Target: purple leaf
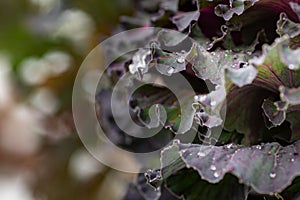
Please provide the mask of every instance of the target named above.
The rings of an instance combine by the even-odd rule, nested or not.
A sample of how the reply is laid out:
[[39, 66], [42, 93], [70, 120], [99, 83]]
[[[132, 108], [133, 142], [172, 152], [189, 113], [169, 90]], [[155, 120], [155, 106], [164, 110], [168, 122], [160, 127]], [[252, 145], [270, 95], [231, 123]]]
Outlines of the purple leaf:
[[[161, 156], [164, 158], [168, 157], [169, 167], [173, 168], [171, 172], [176, 173], [176, 166], [183, 167], [180, 165], [170, 165], [171, 158], [178, 163], [178, 152], [180, 157], [187, 168], [192, 168], [198, 172], [202, 179], [206, 180], [211, 183], [218, 183], [224, 178], [225, 174], [229, 173], [239, 178], [239, 181], [252, 187], [257, 192], [263, 194], [272, 194], [281, 192], [289, 185], [291, 184], [292, 180], [300, 174], [300, 159], [299, 155], [300, 149], [300, 141], [285, 147], [280, 146], [278, 143], [273, 143], [258, 145], [250, 147], [244, 147], [231, 144], [219, 147], [213, 146], [208, 146], [193, 144], [174, 144], [163, 151]], [[170, 171], [163, 170], [163, 176], [165, 179], [171, 174]], [[168, 166], [164, 164], [165, 160], [163, 158], [162, 162], [162, 166]]]

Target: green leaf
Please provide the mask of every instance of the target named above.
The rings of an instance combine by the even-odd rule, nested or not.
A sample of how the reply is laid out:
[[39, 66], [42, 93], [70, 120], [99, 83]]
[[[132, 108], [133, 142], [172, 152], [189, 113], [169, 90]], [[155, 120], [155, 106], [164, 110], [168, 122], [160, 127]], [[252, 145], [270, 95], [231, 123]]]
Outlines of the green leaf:
[[196, 11], [188, 12], [179, 13], [174, 16], [171, 20], [177, 27], [179, 31], [183, 31], [184, 30], [189, 26], [190, 26], [193, 21], [197, 21], [200, 15], [200, 13], [197, 9]]
[[[296, 89], [289, 89], [291, 88], [300, 87], [300, 71], [295, 69], [289, 68], [297, 62], [298, 57], [288, 55], [287, 50], [292, 52], [288, 44], [290, 38], [284, 37], [277, 40], [270, 46], [263, 46], [263, 54], [259, 57], [255, 57], [249, 60], [250, 65], [253, 65], [258, 71], [257, 75], [252, 83], [241, 88], [236, 87], [229, 83], [227, 86], [228, 91], [227, 96], [227, 114], [224, 129], [231, 132], [235, 130], [240, 133], [246, 134], [247, 143], [251, 143], [253, 144], [264, 140], [265, 137], [272, 137], [266, 128], [262, 115], [266, 114], [269, 120], [276, 126], [282, 124], [285, 118], [284, 109], [279, 114], [276, 119], [272, 116], [275, 112], [272, 114], [271, 110], [272, 105], [267, 105], [265, 101], [267, 99], [274, 102], [279, 100], [281, 92], [281, 100], [289, 104], [293, 104], [289, 98], [294, 98], [295, 102], [297, 98], [297, 94]], [[292, 142], [297, 138], [298, 132], [293, 132]], [[287, 119], [291, 119], [288, 116], [293, 112], [300, 112], [296, 109], [287, 113]], [[267, 128], [271, 128], [268, 124]], [[295, 126], [293, 123], [291, 126]], [[242, 106], [240, 106], [242, 101]]]
[[179, 11], [178, 10], [178, 6], [179, 0], [164, 0], [166, 1], [162, 1], [160, 5], [161, 8], [165, 10], [169, 10], [175, 12]]
[[242, 133], [246, 135], [245, 140], [245, 144], [255, 144], [263, 139], [263, 135], [266, 129], [263, 117], [262, 105], [265, 99], [271, 98], [275, 98], [276, 94], [264, 89], [265, 88], [258, 87], [252, 84], [239, 88], [235, 86], [228, 91], [226, 100], [227, 100], [226, 116], [225, 120], [224, 129], [230, 132], [235, 131]]
[[254, 5], [254, 3], [258, 1], [259, 0], [230, 0], [229, 3], [229, 5], [225, 4], [220, 4], [215, 7], [215, 11], [216, 15], [225, 18], [223, 19], [227, 21], [230, 20], [233, 16], [234, 14], [239, 15], [241, 15], [245, 10]]
[[183, 41], [188, 37], [188, 34], [186, 34], [180, 33], [176, 31], [167, 30], [163, 30], [159, 32], [159, 37], [160, 35], [163, 41], [165, 46], [166, 45], [168, 47], [172, 46], [176, 46], [177, 45]]
[[283, 101], [290, 105], [299, 105], [300, 103], [300, 87], [298, 88], [294, 88], [290, 89], [283, 86], [282, 85], [279, 89], [280, 92], [280, 96], [282, 100]]
[[217, 200], [221, 199], [224, 200], [242, 200], [246, 199], [247, 195], [247, 191], [245, 186], [238, 183], [237, 179], [233, 176], [228, 174], [224, 178], [220, 183], [216, 184], [211, 184], [204, 180], [202, 180], [195, 170], [188, 169], [184, 169], [169, 177], [166, 181], [166, 187], [172, 192], [182, 199], [189, 200], [197, 200], [202, 199]]
[[174, 15], [171, 19], [172, 23], [176, 25], [177, 28], [180, 32], [184, 30], [189, 27], [192, 23], [193, 21], [197, 21], [200, 15], [199, 4], [199, 2], [198, 1], [194, 1], [191, 3], [195, 4], [196, 9], [194, 11], [186, 12], [179, 12]]
[[[144, 85], [135, 91], [131, 99], [131, 104], [133, 109], [137, 114], [141, 122], [150, 128], [158, 127], [160, 123], [165, 123], [161, 125], [171, 128], [175, 132], [185, 133], [187, 131], [191, 128], [195, 111], [192, 106], [194, 96], [192, 92], [182, 90], [181, 94], [177, 94], [183, 103], [181, 106], [175, 95], [168, 89], [162, 87], [158, 87], [151, 85]], [[154, 112], [158, 117], [159, 121], [149, 124], [151, 122], [149, 116], [149, 112]], [[158, 104], [164, 107], [160, 107], [155, 111], [151, 111], [151, 107]], [[165, 115], [162, 109], [165, 109]], [[179, 130], [180, 126], [182, 128]]]
[[275, 126], [278, 126], [282, 124], [286, 118], [286, 114], [287, 104], [284, 102], [278, 101], [280, 102], [273, 102], [267, 99], [268, 100], [265, 100], [262, 106], [263, 109], [265, 114], [268, 118], [271, 123]]
[[184, 52], [180, 53], [168, 53], [163, 51], [159, 49], [156, 49], [155, 51], [156, 57], [157, 55], [156, 62], [156, 68], [161, 74], [165, 75], [170, 76], [174, 73], [177, 73], [186, 69], [186, 54], [188, 54]]
[[230, 51], [226, 51], [220, 50], [213, 52], [209, 52], [201, 46], [197, 45], [193, 45], [193, 46], [189, 53], [188, 57], [193, 66], [194, 71], [196, 76], [204, 80], [208, 80], [217, 85], [224, 86], [225, 82], [225, 70], [228, 70], [226, 75], [230, 78], [232, 82], [241, 87], [248, 84], [252, 82], [256, 75], [257, 71], [252, 65], [248, 65], [247, 60], [249, 57], [249, 55], [242, 53], [237, 53]]
[[296, 23], [288, 19], [285, 13], [281, 13], [280, 18], [277, 23], [277, 32], [281, 37], [286, 34], [290, 37], [292, 38], [300, 34], [300, 24], [298, 23]]

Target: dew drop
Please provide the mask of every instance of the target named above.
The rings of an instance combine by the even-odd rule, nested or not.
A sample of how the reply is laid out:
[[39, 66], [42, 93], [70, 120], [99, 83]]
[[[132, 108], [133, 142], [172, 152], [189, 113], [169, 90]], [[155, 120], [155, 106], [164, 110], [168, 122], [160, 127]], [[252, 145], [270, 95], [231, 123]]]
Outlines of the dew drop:
[[297, 66], [293, 64], [289, 64], [288, 67], [291, 71], [292, 70], [298, 69], [298, 67]]
[[291, 162], [294, 162], [296, 160], [293, 158], [292, 157]]
[[276, 173], [272, 172], [270, 174], [270, 178], [272, 178], [272, 179], [276, 177]]
[[217, 172], [216, 172], [212, 175], [216, 178], [217, 178], [221, 175]]
[[171, 67], [168, 71], [168, 74], [170, 74], [174, 73], [175, 69]]
[[183, 57], [179, 57], [177, 60], [178, 63], [183, 64], [185, 62], [185, 58]]
[[199, 101], [202, 102], [206, 100], [207, 96], [205, 95], [201, 95], [199, 96], [198, 97]]
[[218, 103], [215, 101], [211, 101], [210, 105], [213, 106], [214, 106]]
[[173, 142], [173, 144], [180, 144], [180, 140], [178, 139], [174, 139]]
[[258, 146], [257, 144], [256, 149], [260, 149], [259, 150], [262, 148], [259, 144]]
[[214, 44], [213, 43], [209, 43], [208, 45], [207, 43], [206, 50], [210, 50], [213, 46]]
[[211, 165], [210, 169], [214, 171], [216, 170], [216, 166], [215, 165]]
[[206, 155], [205, 153], [200, 151], [200, 152], [197, 153], [198, 156], [203, 157]]
[[228, 144], [227, 147], [229, 149], [233, 146], [232, 142], [231, 144]]

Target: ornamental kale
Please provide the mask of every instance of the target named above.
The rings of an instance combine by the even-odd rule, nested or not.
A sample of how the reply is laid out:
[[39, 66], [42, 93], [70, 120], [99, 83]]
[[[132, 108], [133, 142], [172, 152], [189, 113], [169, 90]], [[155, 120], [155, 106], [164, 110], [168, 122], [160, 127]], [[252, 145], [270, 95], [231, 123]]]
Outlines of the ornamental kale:
[[[300, 70], [300, 2], [296, 0], [146, 0], [136, 2], [138, 12], [132, 17], [122, 17], [117, 32], [137, 28], [158, 27], [162, 29], [152, 34], [152, 40], [146, 47], [122, 56], [110, 65], [107, 74], [111, 85], [98, 93], [97, 100], [100, 110], [98, 114], [103, 127], [108, 132], [107, 137], [119, 146], [134, 152], [146, 152], [161, 149], [160, 168], [150, 169], [138, 175], [136, 183], [130, 187], [125, 199], [185, 199], [189, 200], [208, 199], [300, 199]], [[150, 130], [162, 127], [156, 136], [146, 139], [127, 135], [117, 126], [107, 105], [112, 97], [114, 85], [128, 73], [135, 75], [133, 82], [145, 83], [133, 92], [130, 98], [130, 115], [134, 122]], [[133, 45], [149, 36], [140, 28], [130, 38], [121, 38], [121, 42], [110, 46], [108, 50], [113, 51], [127, 45]], [[176, 92], [166, 84], [149, 83], [145, 81], [154, 71], [161, 76], [160, 82], [168, 83], [177, 88]], [[191, 87], [187, 87], [178, 79], [177, 75], [184, 77]], [[186, 141], [185, 136], [195, 132], [195, 137], [190, 141]], [[124, 94], [128, 88], [124, 86]], [[173, 137], [177, 138], [170, 142]]]

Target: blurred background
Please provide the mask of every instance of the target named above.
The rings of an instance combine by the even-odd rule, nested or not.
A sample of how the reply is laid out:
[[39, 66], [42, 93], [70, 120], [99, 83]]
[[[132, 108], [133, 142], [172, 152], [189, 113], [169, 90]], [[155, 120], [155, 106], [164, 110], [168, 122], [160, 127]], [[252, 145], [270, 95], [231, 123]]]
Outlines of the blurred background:
[[71, 99], [73, 82], [77, 71], [86, 55], [100, 42], [112, 33], [121, 15], [132, 15], [134, 8], [132, 0], [0, 0], [0, 7], [0, 200], [66, 200], [121, 199], [124, 195], [130, 181], [134, 180], [133, 175], [118, 172], [103, 165], [97, 161], [86, 151], [77, 135], [72, 118]]

